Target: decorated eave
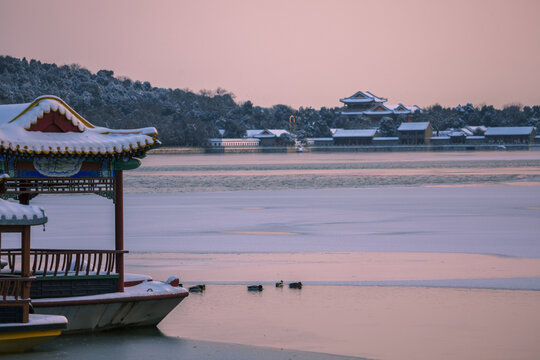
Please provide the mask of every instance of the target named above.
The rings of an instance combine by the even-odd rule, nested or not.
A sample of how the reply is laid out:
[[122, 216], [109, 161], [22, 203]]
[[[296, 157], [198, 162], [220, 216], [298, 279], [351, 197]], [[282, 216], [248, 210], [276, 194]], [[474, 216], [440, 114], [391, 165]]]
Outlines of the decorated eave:
[[48, 219], [44, 211], [41, 207], [30, 205], [23, 205], [10, 201], [0, 199], [0, 226], [6, 226], [21, 225], [23, 226], [38, 225], [46, 223]]
[[125, 130], [121, 129], [113, 129], [95, 126], [72, 109], [60, 98], [53, 96], [41, 96], [30, 103], [6, 105], [0, 105], [0, 153], [22, 157], [86, 157], [129, 158], [143, 156], [145, 152], [160, 144], [156, 138], [157, 130], [152, 127]]

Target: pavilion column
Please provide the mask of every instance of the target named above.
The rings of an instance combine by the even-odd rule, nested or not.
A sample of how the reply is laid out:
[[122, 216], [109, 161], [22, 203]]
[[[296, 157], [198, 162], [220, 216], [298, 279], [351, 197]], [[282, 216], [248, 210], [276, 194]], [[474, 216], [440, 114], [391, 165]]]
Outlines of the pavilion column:
[[[30, 226], [24, 226], [21, 232], [21, 250], [22, 254], [21, 259], [21, 277], [26, 278], [30, 277]], [[29, 304], [25, 303], [23, 307], [23, 323], [27, 323], [29, 320]], [[22, 295], [24, 299], [30, 299], [30, 286], [23, 285], [23, 290]]]
[[[115, 251], [120, 251], [124, 250], [124, 241], [123, 212], [123, 175], [122, 170], [116, 170], [115, 173], [115, 244]], [[118, 281], [117, 292], [124, 292], [124, 260], [123, 253], [118, 253], [116, 256], [116, 271], [119, 276]]]

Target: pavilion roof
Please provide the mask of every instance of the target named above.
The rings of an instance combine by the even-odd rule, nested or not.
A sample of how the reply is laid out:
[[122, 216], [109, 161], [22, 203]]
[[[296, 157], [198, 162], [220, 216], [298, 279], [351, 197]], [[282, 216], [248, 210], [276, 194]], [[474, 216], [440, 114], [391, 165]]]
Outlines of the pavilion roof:
[[24, 205], [14, 202], [0, 199], [0, 226], [11, 225], [37, 225], [46, 223], [48, 219], [44, 211], [41, 207], [30, 205]]
[[[10, 152], [21, 155], [57, 155], [66, 156], [70, 155], [81, 156], [98, 155], [102, 156], [131, 155], [146, 151], [160, 143], [156, 138], [157, 130], [152, 127], [125, 130], [94, 126], [71, 108], [60, 98], [53, 96], [40, 96], [31, 103], [4, 105], [0, 105], [0, 152]], [[42, 131], [40, 124], [48, 113], [54, 116], [59, 126], [54, 125], [54, 131]]]

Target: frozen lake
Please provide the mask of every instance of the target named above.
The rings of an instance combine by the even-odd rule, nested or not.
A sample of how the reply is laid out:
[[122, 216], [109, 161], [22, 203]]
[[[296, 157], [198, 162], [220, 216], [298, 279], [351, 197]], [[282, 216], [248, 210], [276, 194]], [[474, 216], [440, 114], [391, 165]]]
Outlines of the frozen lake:
[[[386, 187], [346, 189], [217, 192], [213, 193], [131, 194], [125, 195], [125, 247], [132, 251], [177, 252], [296, 252], [343, 251], [445, 252], [476, 253], [540, 258], [540, 220], [540, 186], [494, 186], [433, 187]], [[49, 217], [45, 232], [34, 228], [32, 241], [34, 247], [95, 248], [112, 248], [113, 205], [110, 200], [90, 195], [86, 196], [39, 196], [32, 203], [44, 206]]]
[[[235, 359], [287, 359], [291, 358], [336, 359], [340, 356], [375, 359], [537, 359], [540, 349], [536, 336], [540, 331], [540, 184], [540, 152], [495, 153], [378, 153], [191, 155], [148, 156], [140, 169], [126, 174], [125, 219], [126, 270], [130, 272], [148, 274], [159, 280], [178, 274], [184, 284], [207, 283], [208, 289], [204, 294], [192, 294], [159, 325], [159, 332], [118, 332], [113, 335], [63, 337], [33, 353], [17, 356], [21, 359], [74, 357], [81, 353], [93, 359], [111, 355], [166, 358], [173, 351], [186, 358]], [[39, 227], [32, 230], [32, 246], [44, 248], [113, 248], [113, 203], [99, 196], [39, 196], [31, 202], [44, 207], [49, 217], [45, 233]], [[273, 288], [273, 281], [302, 281], [307, 285], [300, 291]], [[265, 291], [254, 294], [246, 291], [245, 284], [265, 284]], [[3, 237], [3, 246], [16, 246], [14, 239]]]

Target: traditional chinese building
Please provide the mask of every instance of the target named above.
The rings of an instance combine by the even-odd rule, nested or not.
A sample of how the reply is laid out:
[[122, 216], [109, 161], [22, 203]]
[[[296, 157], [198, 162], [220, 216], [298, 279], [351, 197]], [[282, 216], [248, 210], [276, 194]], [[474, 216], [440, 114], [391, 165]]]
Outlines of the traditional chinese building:
[[334, 145], [372, 145], [373, 139], [377, 133], [377, 129], [338, 129], [333, 135]]
[[425, 144], [429, 142], [433, 134], [433, 130], [429, 122], [404, 122], [399, 126], [398, 131], [399, 144], [410, 145], [414, 145]]
[[365, 92], [359, 91], [349, 97], [340, 99], [340, 102], [344, 103], [346, 107], [341, 113], [343, 116], [354, 117], [364, 116], [369, 118], [373, 126], [377, 126], [382, 118], [386, 116], [396, 119], [400, 115], [406, 116], [409, 122], [413, 113], [417, 111], [422, 111], [417, 105], [410, 106], [406, 106], [400, 103], [398, 104], [386, 104], [387, 100], [386, 98], [379, 97], [368, 91]]
[[525, 126], [523, 127], [488, 127], [484, 135], [487, 143], [512, 144], [529, 144], [534, 143], [534, 139], [536, 135], [536, 131], [534, 127]]
[[246, 138], [253, 138], [259, 140], [259, 145], [269, 147], [286, 145], [287, 144], [282, 144], [280, 136], [287, 135], [292, 136], [289, 132], [283, 129], [254, 129], [252, 130], [246, 130]]

